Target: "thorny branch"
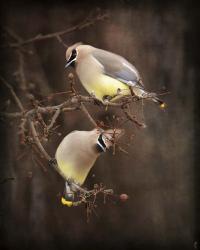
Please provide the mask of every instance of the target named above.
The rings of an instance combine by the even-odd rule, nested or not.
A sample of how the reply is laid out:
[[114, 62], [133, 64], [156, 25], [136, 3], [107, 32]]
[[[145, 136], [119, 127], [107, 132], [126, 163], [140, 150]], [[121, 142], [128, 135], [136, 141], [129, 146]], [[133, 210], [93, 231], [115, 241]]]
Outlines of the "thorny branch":
[[[131, 115], [127, 106], [137, 100], [132, 96], [125, 97], [119, 102], [115, 103], [107, 101], [100, 104], [98, 100], [93, 96], [83, 96], [76, 92], [73, 74], [69, 74], [68, 81], [70, 84], [70, 91], [66, 92], [67, 97], [64, 102], [57, 105], [42, 105], [41, 102], [34, 100], [34, 105], [30, 108], [26, 108], [16, 93], [12, 86], [4, 77], [0, 76], [0, 80], [9, 90], [19, 110], [11, 113], [7, 112], [0, 112], [0, 118], [13, 119], [20, 119], [19, 131], [18, 133], [21, 139], [21, 144], [31, 144], [34, 149], [45, 159], [49, 162], [60, 175], [64, 177], [58, 168], [57, 164], [47, 152], [42, 144], [43, 138], [48, 138], [56, 128], [56, 123], [58, 118], [62, 113], [67, 112], [75, 111], [75, 110], [83, 112], [93, 127], [101, 126], [102, 124], [97, 122], [93, 116], [88, 110], [87, 105], [93, 106], [98, 104], [99, 107], [104, 109], [113, 108], [121, 110], [128, 120], [141, 127], [144, 125]], [[9, 36], [15, 40], [15, 42], [11, 43], [4, 47], [15, 49], [19, 62], [18, 74], [19, 78], [20, 89], [24, 91], [28, 94], [26, 74], [24, 65], [25, 63], [24, 52], [30, 55], [34, 53], [24, 46], [39, 41], [55, 38], [65, 47], [67, 46], [62, 37], [64, 35], [90, 26], [97, 22], [107, 18], [108, 14], [98, 12], [96, 16], [90, 16], [80, 23], [74, 26], [64, 30], [48, 34], [42, 35], [40, 34], [26, 40], [23, 39], [14, 32], [8, 28], [5, 29]], [[106, 196], [113, 195], [113, 191], [111, 189], [107, 189], [101, 184], [99, 185], [95, 184], [94, 189], [85, 192], [79, 187], [79, 200], [73, 203], [75, 207], [81, 204], [86, 204], [88, 219], [91, 212], [95, 212], [96, 203], [95, 202], [98, 194], [103, 194], [105, 203]], [[125, 150], [118, 145], [115, 146], [121, 151], [127, 153]], [[48, 115], [48, 122], [43, 119]]]
[[96, 214], [96, 212], [95, 210], [97, 206], [96, 204], [97, 196], [101, 194], [103, 195], [103, 199], [104, 205], [106, 202], [106, 198], [110, 196], [114, 197], [114, 193], [112, 189], [106, 189], [106, 188], [101, 182], [98, 186], [98, 184], [95, 184], [93, 189], [88, 192], [89, 193], [80, 192], [79, 196], [79, 200], [76, 202], [74, 202], [73, 206], [78, 206], [81, 204], [85, 204], [86, 206], [87, 223], [88, 222], [89, 222], [90, 217], [93, 212]]
[[[60, 114], [64, 112], [69, 112], [73, 110], [80, 110], [83, 112], [94, 127], [98, 127], [97, 123], [88, 110], [84, 104], [88, 104], [95, 105], [97, 101], [95, 97], [79, 95], [75, 90], [74, 85], [75, 84], [71, 85], [71, 90], [69, 93], [70, 95], [66, 101], [58, 105], [50, 106], [43, 106], [35, 105], [31, 110], [26, 110], [18, 97], [12, 87], [4, 78], [0, 77], [0, 79], [5, 86], [9, 89], [12, 95], [15, 102], [20, 110], [20, 112], [8, 113], [0, 113], [0, 116], [7, 118], [21, 118], [20, 128], [19, 133], [22, 137], [22, 141], [24, 142], [28, 141], [34, 143], [37, 147], [42, 156], [49, 162], [60, 175], [64, 178], [62, 173], [55, 162], [51, 163], [52, 158], [46, 151], [41, 142], [41, 137], [38, 133], [35, 124], [38, 120], [39, 115], [45, 114], [52, 115], [50, 124], [46, 126], [45, 122], [41, 123], [44, 127], [44, 134], [49, 137], [49, 133], [53, 128], [55, 123]], [[76, 202], [74, 202], [74, 206], [78, 206], [82, 204], [86, 204], [87, 212], [88, 217], [95, 208], [95, 204], [96, 196], [101, 193], [104, 195], [104, 200], [107, 195], [113, 195], [113, 191], [110, 189], [106, 189], [101, 186], [86, 193], [80, 190], [80, 199]], [[124, 106], [133, 101], [133, 99], [129, 97], [130, 98], [125, 98], [123, 102], [117, 103], [109, 103], [111, 102], [102, 103], [102, 107], [109, 107], [120, 108], [124, 112]], [[26, 136], [27, 124], [28, 124], [32, 135], [32, 139], [28, 136]], [[124, 151], [121, 147], [118, 147], [120, 151]], [[72, 76], [70, 73], [70, 80], [72, 80]], [[94, 200], [90, 201], [93, 196]]]

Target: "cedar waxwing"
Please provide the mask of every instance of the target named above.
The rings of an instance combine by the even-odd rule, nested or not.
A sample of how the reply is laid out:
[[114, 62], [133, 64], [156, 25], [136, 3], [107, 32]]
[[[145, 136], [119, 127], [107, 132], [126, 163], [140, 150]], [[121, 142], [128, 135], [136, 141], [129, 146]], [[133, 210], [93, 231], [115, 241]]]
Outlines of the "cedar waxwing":
[[116, 54], [87, 45], [84, 45], [80, 43], [76, 43], [67, 49], [66, 54], [67, 63], [65, 67], [71, 66], [75, 67], [76, 72], [82, 84], [89, 94], [93, 95], [101, 101], [107, 100], [114, 101], [124, 96], [133, 94], [139, 98], [147, 98], [159, 104], [161, 108], [165, 108], [165, 103], [159, 99], [155, 93], [150, 93], [145, 90], [139, 73], [137, 69], [130, 63], [122, 57]]
[[68, 134], [62, 141], [58, 147], [55, 156], [57, 163], [59, 171], [66, 180], [65, 189], [65, 198], [62, 197], [61, 202], [68, 206], [73, 206], [74, 195], [76, 191], [80, 190], [80, 187], [84, 182], [90, 170], [94, 164], [101, 152], [106, 152], [106, 149], [110, 148], [119, 138], [123, 135], [124, 131], [120, 129], [113, 129], [103, 130], [99, 128], [95, 128], [94, 130], [90, 131], [74, 131]]

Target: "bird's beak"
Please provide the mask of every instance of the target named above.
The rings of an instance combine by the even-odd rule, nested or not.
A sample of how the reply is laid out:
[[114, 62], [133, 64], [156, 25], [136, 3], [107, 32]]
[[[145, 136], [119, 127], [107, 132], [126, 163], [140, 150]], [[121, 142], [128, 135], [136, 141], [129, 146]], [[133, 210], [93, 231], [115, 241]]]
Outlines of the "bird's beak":
[[65, 68], [69, 67], [72, 63], [76, 61], [76, 58], [75, 58], [71, 60], [69, 60], [71, 59], [67, 60], [66, 66], [65, 64]]
[[65, 66], [66, 69], [69, 65], [70, 67], [70, 64], [73, 62], [68, 60]]

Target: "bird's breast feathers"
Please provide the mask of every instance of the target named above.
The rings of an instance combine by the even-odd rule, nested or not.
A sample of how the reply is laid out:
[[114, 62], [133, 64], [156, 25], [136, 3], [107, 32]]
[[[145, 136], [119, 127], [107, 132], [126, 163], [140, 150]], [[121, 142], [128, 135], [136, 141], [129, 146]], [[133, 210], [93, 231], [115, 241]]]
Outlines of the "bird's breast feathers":
[[[91, 137], [87, 134], [89, 133], [84, 133], [84, 131], [79, 131], [70, 134], [64, 138], [57, 149], [56, 154], [56, 158], [58, 165], [59, 168], [67, 179], [72, 179], [76, 182], [80, 184], [82, 184], [85, 180], [91, 168], [99, 155], [99, 153], [95, 151], [94, 147], [92, 146], [94, 142], [90, 140]], [[95, 141], [95, 137], [94, 135], [94, 139]]]
[[66, 161], [60, 162], [59, 163], [59, 167], [66, 179], [70, 179], [76, 182], [77, 184], [82, 185], [84, 182], [90, 170], [93, 165], [93, 163], [92, 161], [89, 165], [87, 164], [86, 166], [83, 164], [76, 165], [76, 164]]
[[92, 64], [90, 63], [92, 59], [89, 60], [87, 59], [77, 67], [77, 73], [79, 77], [79, 78], [87, 92], [91, 94], [94, 94], [97, 99], [102, 100], [104, 96], [110, 96], [112, 97], [117, 95], [118, 91], [121, 91], [122, 96], [123, 95], [129, 95], [130, 93], [129, 87], [125, 84], [120, 81], [109, 76], [104, 74], [103, 71], [102, 66], [97, 64]]
[[72, 179], [77, 183], [81, 185], [82, 185], [85, 180], [97, 157], [97, 156], [92, 155], [91, 157], [88, 155], [84, 155], [83, 156], [84, 152], [82, 152], [73, 156], [73, 152], [69, 153], [69, 152], [65, 154], [65, 157], [59, 157], [59, 155], [57, 155], [57, 160], [59, 169], [61, 170], [64, 175], [66, 179]]

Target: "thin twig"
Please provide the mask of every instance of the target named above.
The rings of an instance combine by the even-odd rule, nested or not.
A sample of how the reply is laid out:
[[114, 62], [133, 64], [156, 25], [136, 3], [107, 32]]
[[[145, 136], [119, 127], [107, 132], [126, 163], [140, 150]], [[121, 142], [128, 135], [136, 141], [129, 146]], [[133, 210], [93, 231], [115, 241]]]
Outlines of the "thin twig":
[[[0, 112], [0, 116], [7, 118], [14, 118], [25, 117], [29, 117], [33, 115], [37, 112], [44, 114], [50, 114], [56, 112], [56, 110], [60, 109], [63, 112], [71, 111], [80, 109], [78, 108], [80, 107], [75, 105], [79, 105], [80, 105], [81, 102], [82, 104], [87, 103], [93, 105], [96, 99], [95, 97], [87, 96], [77, 95], [58, 105], [48, 106], [42, 107], [44, 106], [37, 106], [37, 108], [33, 108], [33, 109], [22, 112], [16, 112], [12, 113], [4, 112]], [[122, 102], [118, 103], [114, 103], [110, 102], [102, 103], [103, 106], [110, 106], [114, 108], [122, 108], [124, 104], [123, 100]], [[94, 126], [94, 120], [92, 117], [91, 121]], [[132, 100], [133, 99], [129, 99], [128, 101], [131, 102]], [[126, 101], [125, 99], [125, 103], [127, 103], [127, 99]], [[74, 108], [73, 105], [74, 105], [76, 106]], [[130, 120], [130, 116], [128, 119]]]
[[23, 53], [19, 50], [17, 50], [17, 52], [19, 59], [19, 70], [18, 70], [20, 78], [20, 86], [22, 90], [26, 90], [27, 86], [26, 85], [27, 81], [26, 80], [24, 68], [24, 57]]
[[0, 117], [3, 118], [11, 119], [20, 118], [23, 116], [23, 112], [15, 112], [11, 113], [7, 112], [0, 112]]
[[[60, 110], [64, 112], [67, 111], [75, 110], [80, 109], [76, 106], [77, 107], [72, 107], [72, 105], [76, 105], [82, 103], [94, 104], [94, 102], [96, 99], [95, 97], [87, 96], [77, 95], [58, 105], [48, 106], [42, 107], [44, 106], [39, 106], [30, 110], [26, 111], [22, 112], [16, 112], [12, 113], [4, 112], [0, 112], [0, 116], [2, 116], [8, 118], [16, 118], [24, 116], [27, 117], [32, 115], [36, 113], [37, 112], [45, 114], [49, 113], [49, 114], [54, 112], [58, 109], [62, 109]], [[117, 108], [119, 108], [125, 104], [122, 102], [118, 103], [106, 102], [107, 103], [102, 103], [103, 106], [109, 106]]]
[[26, 130], [26, 127], [27, 119], [22, 118], [21, 121], [20, 125], [19, 126], [19, 132], [18, 132], [20, 139], [20, 143], [22, 144], [26, 143], [25, 142], [26, 135], [25, 137]]
[[95, 17], [92, 18], [88, 20], [88, 18], [84, 21], [74, 26], [61, 31], [56, 32], [48, 34], [43, 35], [41, 34], [36, 35], [36, 36], [24, 41], [16, 43], [12, 43], [7, 46], [13, 48], [14, 48], [22, 46], [28, 44], [32, 43], [32, 42], [44, 40], [52, 38], [57, 38], [58, 40], [58, 36], [61, 36], [65, 34], [70, 33], [77, 30], [80, 30], [89, 26], [93, 25], [95, 22], [103, 20], [108, 17], [108, 14], [106, 13], [102, 14], [100, 14]]
[[7, 182], [8, 181], [16, 179], [12, 177], [6, 177], [8, 178], [4, 178], [4, 179], [0, 181], [0, 184], [3, 184]]
[[[22, 43], [23, 41], [23, 39], [17, 34], [12, 30], [10, 28], [6, 27], [4, 28], [7, 33], [19, 43]], [[16, 49], [18, 49], [22, 52], [27, 53], [30, 55], [34, 54], [33, 53], [33, 51], [29, 50], [26, 49], [21, 46], [20, 48], [20, 46]]]
[[37, 119], [41, 125], [45, 128], [47, 127], [47, 126], [43, 118], [41, 113], [40, 112], [36, 112]]
[[63, 40], [59, 34], [58, 36], [56, 36], [57, 39], [66, 49], [68, 46]]
[[81, 109], [85, 114], [89, 120], [94, 126], [94, 127], [98, 127], [97, 123], [95, 121], [92, 117], [83, 103], [81, 103]]
[[47, 172], [47, 168], [45, 166], [40, 160], [40, 159], [37, 158], [37, 155], [36, 158], [35, 156], [33, 160], [41, 167], [44, 172]]
[[33, 137], [33, 138], [36, 144], [40, 151], [44, 156], [47, 161], [50, 161], [51, 159], [51, 158], [42, 145], [39, 139], [37, 132], [35, 128], [34, 123], [30, 118], [29, 121], [30, 127]]
[[62, 108], [62, 112], [66, 112], [78, 110], [81, 108], [77, 107], [65, 107], [67, 108]]
[[61, 113], [61, 109], [57, 109], [54, 114], [49, 125], [47, 127], [47, 131], [48, 131], [52, 128], [56, 121], [56, 120], [60, 114]]
[[21, 111], [24, 112], [24, 108], [20, 100], [15, 93], [12, 86], [1, 76], [0, 77], [1, 81], [3, 82], [5, 86], [9, 89], [16, 103]]
[[127, 119], [128, 119], [134, 123], [138, 126], [144, 128], [147, 126], [143, 123], [139, 122], [136, 118], [137, 117], [132, 116], [127, 108], [127, 106], [126, 106], [122, 108], [125, 115], [126, 115]]

